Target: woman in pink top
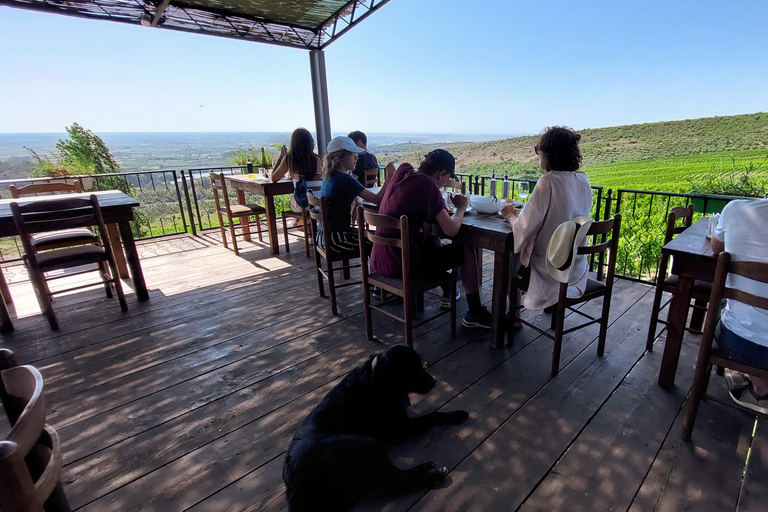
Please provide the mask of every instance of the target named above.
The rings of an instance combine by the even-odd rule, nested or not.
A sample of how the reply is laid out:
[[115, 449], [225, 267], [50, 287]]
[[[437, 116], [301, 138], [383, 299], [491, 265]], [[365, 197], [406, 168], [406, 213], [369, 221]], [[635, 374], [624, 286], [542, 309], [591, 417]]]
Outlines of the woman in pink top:
[[[540, 166], [544, 174], [538, 181], [524, 209], [519, 212], [509, 204], [502, 209], [502, 214], [512, 227], [514, 235], [515, 257], [511, 270], [521, 266], [530, 268], [530, 282], [522, 304], [528, 309], [540, 310], [557, 303], [560, 283], [550, 276], [546, 264], [546, 250], [552, 234], [560, 224], [579, 216], [590, 216], [592, 205], [592, 190], [587, 174], [578, 171], [582, 159], [578, 144], [581, 136], [568, 127], [553, 127], [547, 129], [534, 149], [540, 160]], [[579, 297], [584, 293], [587, 277], [587, 262], [585, 256], [577, 257], [569, 283], [568, 297]]]

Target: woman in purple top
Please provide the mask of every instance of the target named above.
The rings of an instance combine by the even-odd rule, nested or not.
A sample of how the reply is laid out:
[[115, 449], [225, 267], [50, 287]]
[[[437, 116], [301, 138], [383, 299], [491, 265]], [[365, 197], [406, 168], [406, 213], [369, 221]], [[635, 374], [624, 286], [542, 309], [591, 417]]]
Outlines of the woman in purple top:
[[[458, 243], [443, 246], [423, 230], [423, 225], [437, 223], [446, 236], [455, 236], [461, 227], [468, 200], [464, 195], [453, 195], [452, 200], [457, 211], [451, 216], [448, 212], [440, 189], [446, 186], [450, 178], [456, 179], [454, 158], [447, 150], [437, 149], [428, 153], [417, 171], [409, 163], [404, 163], [386, 180], [387, 189], [381, 201], [379, 213], [395, 217], [408, 216], [410, 238], [411, 269], [413, 277], [428, 276], [455, 268], [460, 268], [460, 275], [467, 298], [469, 309], [462, 322], [465, 327], [491, 328], [491, 316], [480, 300], [475, 251], [471, 246]], [[371, 257], [371, 270], [392, 277], [401, 277], [402, 261], [399, 249], [375, 245]], [[396, 235], [384, 228], [376, 228], [382, 236]], [[450, 305], [449, 298], [445, 289], [442, 303]]]

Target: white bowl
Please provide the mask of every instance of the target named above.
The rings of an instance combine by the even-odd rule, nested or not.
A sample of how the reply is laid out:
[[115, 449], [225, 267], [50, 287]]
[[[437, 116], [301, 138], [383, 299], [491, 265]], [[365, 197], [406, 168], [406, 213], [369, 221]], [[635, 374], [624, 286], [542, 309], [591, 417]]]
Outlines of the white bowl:
[[479, 212], [482, 213], [491, 214], [498, 213], [505, 204], [503, 200], [496, 197], [491, 197], [469, 194], [470, 205]]

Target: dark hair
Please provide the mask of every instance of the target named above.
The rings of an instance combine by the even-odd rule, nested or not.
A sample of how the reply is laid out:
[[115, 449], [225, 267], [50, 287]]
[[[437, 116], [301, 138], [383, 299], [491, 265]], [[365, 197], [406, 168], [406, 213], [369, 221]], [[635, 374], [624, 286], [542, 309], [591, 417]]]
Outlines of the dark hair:
[[360, 141], [365, 145], [367, 145], [367, 136], [361, 131], [353, 131], [348, 134], [349, 139], [350, 138], [356, 143]]
[[536, 147], [537, 152], [543, 152], [546, 157], [546, 167], [547, 171], [577, 171], [581, 165], [582, 157], [578, 144], [581, 136], [572, 129], [567, 127], [560, 127], [556, 126], [547, 128], [541, 137], [539, 143]]
[[308, 180], [312, 179], [317, 171], [317, 160], [314, 151], [314, 141], [310, 132], [304, 128], [298, 128], [291, 134], [290, 146], [290, 150], [286, 157], [287, 165], [291, 173], [296, 173]]
[[419, 166], [418, 170], [430, 176], [440, 171], [444, 170], [453, 176], [455, 168], [455, 158], [447, 151], [443, 149], [436, 149], [429, 152]]

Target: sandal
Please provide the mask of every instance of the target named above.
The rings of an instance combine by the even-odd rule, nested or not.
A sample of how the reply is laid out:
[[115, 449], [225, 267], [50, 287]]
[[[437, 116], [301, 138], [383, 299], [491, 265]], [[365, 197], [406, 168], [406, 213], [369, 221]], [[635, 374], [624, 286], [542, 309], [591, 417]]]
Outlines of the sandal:
[[768, 395], [764, 396], [760, 396], [755, 393], [751, 385], [747, 388], [740, 391], [729, 391], [731, 398], [739, 405], [750, 410], [761, 414], [768, 415]]
[[725, 379], [726, 377], [727, 386], [729, 391], [741, 391], [750, 387], [750, 382], [748, 378], [747, 374], [726, 368], [724, 371]]

